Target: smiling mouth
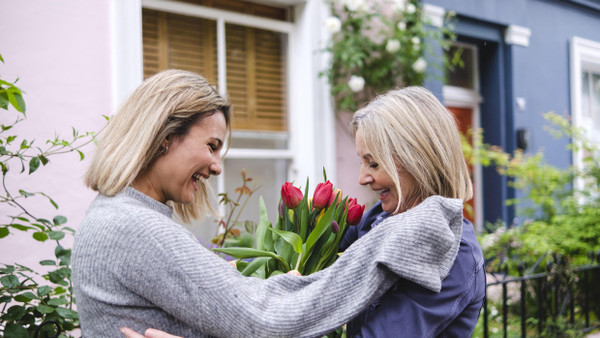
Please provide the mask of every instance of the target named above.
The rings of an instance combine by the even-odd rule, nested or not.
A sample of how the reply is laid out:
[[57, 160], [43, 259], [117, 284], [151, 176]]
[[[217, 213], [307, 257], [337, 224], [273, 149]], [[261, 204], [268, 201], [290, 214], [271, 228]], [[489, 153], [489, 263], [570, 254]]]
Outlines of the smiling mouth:
[[374, 191], [378, 194], [380, 199], [382, 199], [386, 197], [389, 194], [390, 190], [391, 189], [386, 188], [385, 189], [375, 190]]

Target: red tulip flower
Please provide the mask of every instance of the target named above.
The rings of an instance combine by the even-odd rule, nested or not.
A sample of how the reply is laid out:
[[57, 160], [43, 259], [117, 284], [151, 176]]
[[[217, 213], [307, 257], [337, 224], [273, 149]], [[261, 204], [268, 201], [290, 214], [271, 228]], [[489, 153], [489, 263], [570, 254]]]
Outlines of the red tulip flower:
[[328, 206], [329, 201], [331, 197], [333, 189], [333, 185], [330, 181], [326, 181], [328, 182], [318, 184], [315, 190], [313, 198], [313, 205], [315, 209], [323, 209]]
[[301, 191], [290, 183], [286, 182], [282, 187], [281, 192], [283, 202], [286, 207], [290, 209], [295, 209], [299, 205], [303, 198], [303, 195]]
[[352, 206], [357, 204], [357, 199], [355, 198], [348, 198], [348, 199], [345, 206], [346, 209], [350, 208]]
[[360, 223], [365, 207], [364, 205], [354, 204], [353, 205], [348, 207], [347, 222], [350, 225], [356, 225]]

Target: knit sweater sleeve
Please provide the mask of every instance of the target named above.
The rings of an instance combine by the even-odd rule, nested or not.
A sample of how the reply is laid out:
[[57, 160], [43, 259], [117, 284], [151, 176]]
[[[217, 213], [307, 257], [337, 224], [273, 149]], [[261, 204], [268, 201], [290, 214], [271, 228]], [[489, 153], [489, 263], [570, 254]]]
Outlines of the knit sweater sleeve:
[[[316, 336], [327, 332], [345, 323], [385, 292], [404, 273], [405, 265], [413, 266], [414, 242], [406, 242], [405, 238], [435, 236], [426, 240], [437, 245], [433, 254], [426, 254], [429, 265], [424, 267], [427, 277], [439, 282], [443, 277], [438, 270], [445, 253], [451, 250], [455, 237], [449, 226], [463, 207], [453, 200], [439, 198], [423, 202], [411, 212], [402, 214], [404, 220], [377, 227], [348, 248], [330, 268], [308, 276], [279, 275], [265, 280], [243, 277], [223, 260], [197, 243], [195, 239], [180, 229], [160, 225], [165, 220], [143, 214], [137, 221], [147, 226], [126, 239], [131, 247], [120, 256], [117, 264], [119, 270], [116, 275], [120, 283], [184, 323], [209, 335], [235, 337]], [[430, 223], [435, 223], [435, 231], [422, 231], [432, 227]]]

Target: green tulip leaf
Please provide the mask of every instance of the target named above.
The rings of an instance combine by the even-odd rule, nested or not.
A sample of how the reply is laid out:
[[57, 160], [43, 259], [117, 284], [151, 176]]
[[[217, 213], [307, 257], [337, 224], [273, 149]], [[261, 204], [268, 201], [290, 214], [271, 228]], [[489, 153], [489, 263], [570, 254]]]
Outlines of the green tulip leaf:
[[280, 262], [286, 267], [288, 271], [290, 270], [289, 265], [282, 257], [274, 253], [266, 251], [249, 248], [215, 248], [211, 250], [218, 252], [221, 252], [234, 257], [243, 259], [247, 258], [268, 257], [274, 258]]
[[294, 251], [299, 254], [302, 253], [302, 241], [301, 236], [293, 232], [281, 230], [278, 230], [273, 228], [269, 228], [269, 229], [277, 234], [285, 241], [290, 244]]
[[304, 267], [306, 261], [312, 253], [314, 247], [317, 242], [326, 231], [331, 228], [331, 224], [336, 208], [331, 207], [328, 208], [306, 240], [306, 248], [303, 256], [301, 260], [300, 267]]
[[271, 258], [269, 257], [261, 257], [254, 259], [252, 262], [248, 263], [241, 273], [245, 276], [249, 276], [251, 275], [257, 270], [261, 267], [265, 265]]
[[266, 206], [264, 200], [261, 195], [259, 198], [259, 210], [260, 216], [258, 226], [256, 232], [256, 248], [259, 250], [264, 250], [269, 251], [273, 249], [272, 244], [272, 239], [271, 234], [267, 230], [270, 224], [268, 219]]

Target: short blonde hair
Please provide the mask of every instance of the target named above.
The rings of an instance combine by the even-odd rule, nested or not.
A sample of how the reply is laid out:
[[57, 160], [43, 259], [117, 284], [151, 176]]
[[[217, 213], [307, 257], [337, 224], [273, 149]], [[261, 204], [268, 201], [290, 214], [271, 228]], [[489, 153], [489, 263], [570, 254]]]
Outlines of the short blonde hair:
[[[90, 166], [85, 176], [86, 185], [104, 195], [112, 196], [127, 187], [131, 186], [136, 178], [151, 167], [154, 161], [165, 151], [161, 149], [162, 142], [167, 139], [186, 135], [192, 125], [204, 118], [218, 112], [223, 113], [228, 129], [230, 128], [230, 103], [224, 98], [199, 74], [180, 70], [167, 70], [158, 73], [144, 81], [125, 102], [116, 115], [112, 117], [104, 131]], [[210, 187], [206, 181], [202, 180], [199, 185], [194, 204], [184, 205], [174, 202], [174, 207], [178, 215], [186, 222], [215, 211], [209, 200]]]
[[[465, 202], [472, 198], [473, 190], [468, 168], [463, 154], [461, 141], [455, 118], [430, 91], [421, 87], [408, 87], [401, 89], [392, 90], [376, 98], [366, 106], [355, 113], [350, 123], [354, 136], [359, 128], [367, 149], [384, 171], [392, 177], [401, 199], [402, 195], [400, 184], [399, 171], [404, 170], [413, 176], [417, 184], [417, 191], [411, 192], [421, 201], [432, 195], [461, 199]], [[400, 209], [401, 200], [396, 210]]]

